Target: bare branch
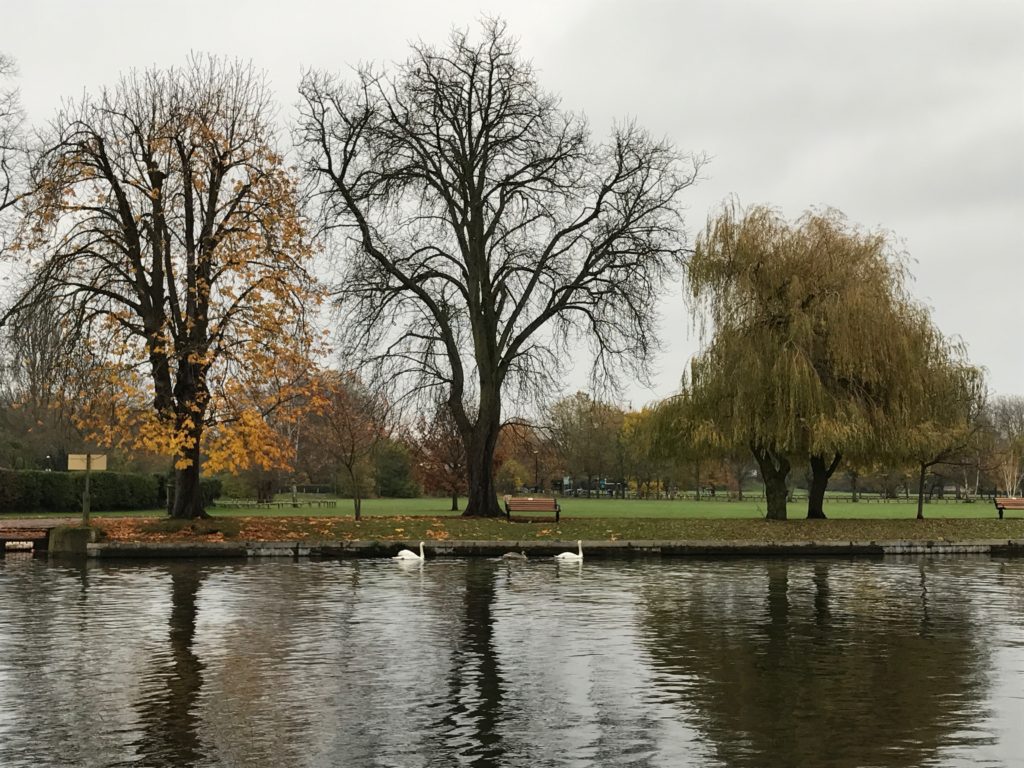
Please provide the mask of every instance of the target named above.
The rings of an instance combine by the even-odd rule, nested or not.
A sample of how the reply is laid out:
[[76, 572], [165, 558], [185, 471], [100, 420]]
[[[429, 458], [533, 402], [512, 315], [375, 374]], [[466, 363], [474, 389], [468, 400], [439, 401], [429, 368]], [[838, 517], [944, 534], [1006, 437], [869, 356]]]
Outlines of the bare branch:
[[[321, 233], [346, 261], [335, 295], [349, 352], [384, 377], [403, 379], [405, 392], [434, 390], [430, 383], [446, 382], [447, 400], [478, 475], [491, 475], [489, 465], [503, 410], [550, 392], [570, 360], [556, 351], [585, 339], [593, 350], [596, 376], [615, 382], [624, 373], [644, 378], [655, 340], [656, 306], [660, 290], [681, 265], [686, 246], [678, 198], [696, 179], [704, 159], [684, 156], [630, 123], [619, 127], [606, 145], [594, 142], [584, 118], [562, 111], [557, 98], [541, 89], [502, 21], [487, 20], [478, 41], [457, 30], [444, 49], [417, 43], [406, 62], [387, 74], [363, 66], [352, 83], [317, 72], [307, 72], [300, 87], [302, 120], [295, 136], [303, 155], [307, 198], [318, 209]], [[481, 491], [474, 482], [470, 509], [495, 510], [486, 478]]]

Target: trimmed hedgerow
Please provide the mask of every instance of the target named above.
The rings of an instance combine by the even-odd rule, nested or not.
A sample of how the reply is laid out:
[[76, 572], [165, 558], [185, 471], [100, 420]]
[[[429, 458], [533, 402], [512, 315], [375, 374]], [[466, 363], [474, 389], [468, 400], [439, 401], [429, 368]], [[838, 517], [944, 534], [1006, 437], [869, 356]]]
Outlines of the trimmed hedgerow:
[[[75, 513], [81, 509], [81, 498], [85, 480], [84, 473], [54, 472], [31, 470], [12, 470], [0, 469], [0, 513], [61, 512]], [[154, 475], [110, 472], [93, 472], [90, 483], [90, 508], [94, 511], [107, 511], [141, 509], [154, 509], [159, 507], [158, 480]]]

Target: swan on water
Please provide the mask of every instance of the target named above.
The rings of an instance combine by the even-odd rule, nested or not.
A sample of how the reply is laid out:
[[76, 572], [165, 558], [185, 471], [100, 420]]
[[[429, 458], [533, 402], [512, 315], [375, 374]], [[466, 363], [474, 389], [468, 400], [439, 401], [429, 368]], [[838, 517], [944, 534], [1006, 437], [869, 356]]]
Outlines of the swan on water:
[[566, 561], [580, 561], [583, 559], [582, 544], [580, 540], [577, 541], [578, 549], [578, 553], [566, 552], [561, 553], [555, 556], [555, 559]]
[[408, 549], [404, 549], [391, 559], [402, 560], [424, 560], [424, 542], [420, 541], [419, 544], [419, 553], [418, 555], [414, 552]]
[[523, 552], [505, 552], [501, 557], [502, 560], [528, 560], [527, 555]]

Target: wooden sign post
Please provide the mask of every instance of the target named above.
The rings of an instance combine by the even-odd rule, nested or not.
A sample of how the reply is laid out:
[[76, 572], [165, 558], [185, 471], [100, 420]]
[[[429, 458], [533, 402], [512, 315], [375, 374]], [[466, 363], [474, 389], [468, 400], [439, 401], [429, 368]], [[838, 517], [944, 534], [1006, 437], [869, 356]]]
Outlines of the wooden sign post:
[[89, 526], [90, 504], [90, 480], [92, 471], [105, 471], [107, 467], [107, 458], [105, 454], [85, 454], [68, 454], [68, 471], [85, 471], [85, 479], [82, 500], [82, 526]]

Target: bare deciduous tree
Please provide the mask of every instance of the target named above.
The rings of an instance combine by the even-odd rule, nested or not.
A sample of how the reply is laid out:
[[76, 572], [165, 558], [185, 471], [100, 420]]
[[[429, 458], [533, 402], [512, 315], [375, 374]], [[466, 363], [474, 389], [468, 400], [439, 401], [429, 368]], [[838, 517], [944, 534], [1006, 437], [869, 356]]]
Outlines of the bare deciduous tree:
[[[19, 153], [18, 138], [23, 117], [18, 91], [13, 88], [1, 88], [0, 93], [0, 211], [12, 205], [17, 198], [15, 179], [18, 164], [16, 159]], [[15, 74], [16, 70], [14, 60], [0, 52], [0, 80], [5, 80]]]
[[1000, 485], [1004, 492], [1015, 496], [1019, 492], [1024, 475], [1024, 395], [1003, 395], [995, 398], [989, 408], [989, 417], [995, 437], [994, 453], [995, 457], [995, 467]]
[[69, 395], [79, 381], [87, 377], [91, 358], [76, 346], [77, 333], [69, 332], [68, 323], [74, 323], [74, 318], [61, 318], [57, 308], [45, 301], [19, 316], [17, 323], [4, 328], [0, 338], [0, 407], [6, 416], [3, 420], [12, 436], [31, 453], [32, 465], [38, 465], [47, 456], [51, 457], [48, 468], [63, 465], [66, 454], [78, 448], [74, 443], [77, 432], [67, 405], [72, 399]]
[[302, 119], [298, 134], [313, 198], [319, 201], [324, 225], [343, 245], [347, 258], [337, 294], [350, 348], [378, 365], [378, 372], [428, 399], [442, 395], [453, 413], [469, 459], [467, 515], [499, 515], [491, 464], [505, 409], [548, 390], [566, 368], [582, 338], [590, 341], [596, 377], [613, 381], [622, 362], [630, 373], [643, 376], [655, 341], [655, 308], [662, 286], [681, 264], [684, 243], [678, 197], [695, 179], [703, 159], [684, 156], [630, 123], [616, 129], [608, 143], [594, 143], [585, 119], [562, 110], [557, 97], [543, 91], [502, 21], [488, 20], [477, 43], [458, 30], [444, 49], [414, 44], [410, 58], [388, 74], [362, 67], [351, 82], [310, 71], [301, 84]]
[[8, 79], [16, 75], [16, 67], [13, 59], [0, 52], [0, 256], [4, 253], [8, 241], [4, 213], [15, 206], [24, 194], [22, 183], [24, 166], [25, 148], [22, 138], [22, 128], [24, 116], [17, 89], [12, 87], [2, 87]]

